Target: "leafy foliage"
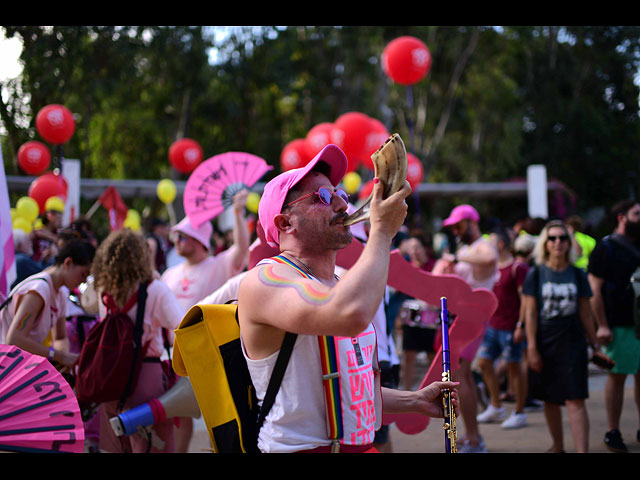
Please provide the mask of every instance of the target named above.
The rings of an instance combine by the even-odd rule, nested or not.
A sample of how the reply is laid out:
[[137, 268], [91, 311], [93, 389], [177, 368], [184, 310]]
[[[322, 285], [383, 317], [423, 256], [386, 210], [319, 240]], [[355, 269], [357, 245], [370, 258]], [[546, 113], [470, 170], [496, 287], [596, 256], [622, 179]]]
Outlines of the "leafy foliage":
[[[10, 93], [0, 104], [0, 116], [6, 135], [2, 138], [7, 174], [18, 174], [16, 155], [19, 145], [36, 137], [33, 118], [40, 108], [51, 103], [63, 103], [77, 115], [77, 132], [64, 149], [65, 156], [83, 160], [83, 176], [98, 178], [186, 178], [169, 168], [167, 149], [176, 138], [192, 137], [202, 144], [206, 157], [229, 150], [242, 150], [260, 155], [279, 170], [279, 156], [284, 145], [320, 122], [333, 122], [342, 112], [359, 111], [381, 120], [389, 130], [399, 132], [424, 164], [426, 182], [502, 181], [525, 176], [528, 164], [546, 164], [549, 176], [562, 182], [577, 195], [576, 209], [584, 210], [638, 194], [639, 91], [637, 81], [640, 28], [631, 26], [510, 27], [442, 26], [237, 27], [229, 30], [227, 36], [218, 40], [212, 27], [106, 26], [5, 26], [6, 36], [18, 36], [24, 43], [22, 76], [1, 86]], [[380, 56], [387, 42], [403, 34], [421, 38], [432, 52], [432, 68], [426, 78], [409, 88], [395, 84], [383, 73]], [[212, 50], [218, 53], [218, 61], [210, 62]]]

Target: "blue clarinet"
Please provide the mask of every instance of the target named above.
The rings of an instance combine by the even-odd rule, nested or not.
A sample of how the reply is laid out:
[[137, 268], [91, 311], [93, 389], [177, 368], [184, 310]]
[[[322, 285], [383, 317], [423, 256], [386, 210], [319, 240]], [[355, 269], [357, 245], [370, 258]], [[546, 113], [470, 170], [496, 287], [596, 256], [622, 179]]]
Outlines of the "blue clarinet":
[[[444, 423], [443, 428], [445, 432], [445, 453], [456, 453], [457, 449], [456, 442], [457, 438], [456, 423], [456, 417], [453, 405], [451, 392], [446, 388], [443, 392], [443, 403]], [[441, 318], [442, 340], [442, 358], [443, 364], [442, 381], [447, 382], [451, 380], [450, 363], [449, 338], [449, 323], [446, 297], [441, 297]]]

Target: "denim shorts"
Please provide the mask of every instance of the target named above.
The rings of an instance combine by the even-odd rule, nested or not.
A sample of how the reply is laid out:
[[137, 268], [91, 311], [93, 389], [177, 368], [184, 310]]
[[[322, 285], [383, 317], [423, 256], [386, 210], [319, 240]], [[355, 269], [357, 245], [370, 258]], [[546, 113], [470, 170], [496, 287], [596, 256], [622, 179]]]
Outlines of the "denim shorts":
[[523, 348], [524, 343], [513, 343], [513, 331], [499, 330], [488, 326], [482, 344], [478, 352], [478, 357], [485, 359], [495, 360], [502, 355], [505, 361], [509, 363], [521, 361]]

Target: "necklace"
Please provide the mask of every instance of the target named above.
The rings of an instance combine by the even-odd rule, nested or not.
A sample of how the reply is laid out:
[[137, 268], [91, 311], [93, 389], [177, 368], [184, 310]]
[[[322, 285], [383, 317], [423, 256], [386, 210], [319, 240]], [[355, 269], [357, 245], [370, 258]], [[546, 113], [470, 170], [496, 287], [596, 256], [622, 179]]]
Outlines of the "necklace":
[[[363, 357], [357, 336], [353, 336], [355, 337], [351, 337], [351, 343], [355, 356], [358, 365], [364, 365], [364, 361]], [[291, 255], [307, 272], [309, 274], [314, 278], [319, 280], [318, 278], [308, 266], [298, 258]], [[334, 277], [338, 282], [340, 279], [340, 277], [334, 273]]]
[[[290, 255], [296, 262], [293, 263], [298, 263], [313, 277], [319, 281], [319, 277], [315, 275], [311, 269], [303, 262], [298, 258], [292, 255]], [[334, 273], [334, 279], [338, 281], [340, 280], [340, 277]]]

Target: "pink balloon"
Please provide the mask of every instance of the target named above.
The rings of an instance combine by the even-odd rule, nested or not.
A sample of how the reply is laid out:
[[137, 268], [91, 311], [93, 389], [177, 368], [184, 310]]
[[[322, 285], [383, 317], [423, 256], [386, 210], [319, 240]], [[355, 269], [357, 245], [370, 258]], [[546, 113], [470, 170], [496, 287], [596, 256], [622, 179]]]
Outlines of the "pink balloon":
[[330, 143], [330, 135], [333, 128], [333, 123], [329, 122], [325, 122], [317, 125], [310, 129], [305, 138], [309, 158], [313, 158], [323, 147]]
[[371, 130], [366, 134], [364, 150], [362, 157], [362, 164], [368, 169], [374, 171], [374, 166], [371, 159], [371, 155], [376, 152], [379, 147], [387, 140], [390, 135], [383, 123], [376, 119], [372, 118], [371, 117], [370, 122]]
[[373, 190], [374, 183], [374, 179], [371, 179], [364, 183], [364, 184], [361, 188], [358, 194], [358, 200], [361, 201], [365, 201], [369, 196]]
[[183, 138], [176, 141], [170, 146], [168, 155], [171, 165], [178, 171], [182, 173], [190, 173], [194, 168], [200, 164], [203, 158], [203, 151], [199, 143], [192, 139], [188, 138]]
[[28, 195], [35, 200], [39, 206], [40, 214], [44, 213], [45, 206], [47, 199], [53, 196], [59, 196], [64, 202], [67, 199], [68, 185], [64, 176], [50, 172], [42, 175], [35, 179], [31, 184], [29, 188]]
[[281, 163], [282, 172], [297, 168], [300, 168], [306, 165], [312, 157], [309, 157], [306, 139], [295, 139], [285, 145], [281, 153], [280, 163]]
[[341, 148], [347, 157], [348, 161], [348, 165], [347, 172], [355, 171], [364, 157], [367, 139], [367, 135], [371, 130], [371, 118], [363, 113], [357, 112], [349, 112], [340, 116], [334, 123], [334, 127], [331, 131], [331, 142]]
[[414, 155], [410, 153], [407, 153], [407, 161], [408, 163], [407, 168], [407, 180], [410, 184], [414, 192], [416, 188], [422, 181], [424, 176], [424, 169], [422, 164], [420, 160]]
[[62, 144], [68, 141], [72, 136], [75, 130], [75, 122], [73, 115], [69, 109], [62, 105], [52, 104], [44, 107], [39, 111], [36, 117], [36, 127], [39, 134], [48, 142], [54, 144]]
[[26, 173], [32, 175], [38, 175], [48, 168], [50, 164], [51, 155], [47, 146], [38, 141], [29, 141], [21, 146], [18, 151], [18, 162], [21, 169]]
[[382, 66], [385, 73], [397, 83], [404, 85], [411, 85], [416, 83], [426, 76], [430, 69], [432, 60], [431, 55], [426, 45], [420, 40], [414, 37], [408, 36], [403, 36], [395, 39], [388, 44], [385, 48], [382, 55]]

